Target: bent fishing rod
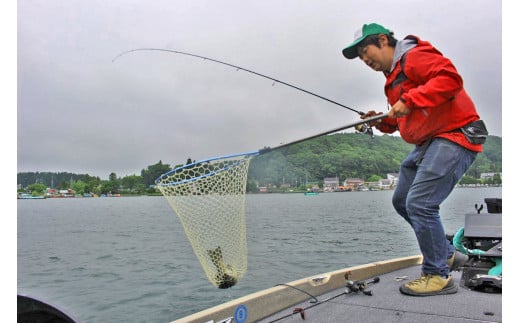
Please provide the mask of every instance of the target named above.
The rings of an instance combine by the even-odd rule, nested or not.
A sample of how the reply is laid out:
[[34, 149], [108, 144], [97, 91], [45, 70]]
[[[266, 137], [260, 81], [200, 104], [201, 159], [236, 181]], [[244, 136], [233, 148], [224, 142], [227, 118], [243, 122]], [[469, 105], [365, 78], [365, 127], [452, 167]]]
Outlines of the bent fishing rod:
[[319, 98], [354, 112], [362, 116], [366, 113], [356, 110], [350, 107], [344, 105], [340, 103], [317, 94], [299, 87], [280, 80], [236, 65], [219, 60], [199, 55], [186, 52], [168, 49], [156, 48], [138, 48], [123, 52], [116, 56], [111, 62], [115, 62], [118, 58], [127, 54], [139, 51], [156, 51], [165, 52], [183, 55], [189, 56], [202, 59], [232, 67], [238, 70], [240, 70], [259, 76], [290, 87], [303, 92]]

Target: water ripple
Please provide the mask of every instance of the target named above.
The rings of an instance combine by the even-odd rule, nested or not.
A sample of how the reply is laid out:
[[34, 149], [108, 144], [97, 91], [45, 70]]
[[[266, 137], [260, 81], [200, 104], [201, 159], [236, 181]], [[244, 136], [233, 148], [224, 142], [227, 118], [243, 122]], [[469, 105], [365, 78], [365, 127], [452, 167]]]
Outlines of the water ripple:
[[[301, 278], [350, 266], [420, 253], [410, 228], [391, 208], [391, 191], [376, 192], [342, 193], [321, 194], [312, 199], [300, 194], [246, 195], [246, 212], [248, 247], [248, 272], [238, 284], [226, 290], [215, 288], [207, 279], [185, 235], [179, 220], [163, 197], [148, 197], [101, 199], [50, 199], [42, 203], [18, 203], [17, 272], [18, 291], [28, 294], [39, 295], [64, 309], [83, 323], [112, 322], [167, 322], [244, 295]], [[448, 232], [454, 232], [463, 225], [464, 215], [472, 211], [475, 203], [482, 203], [485, 197], [502, 197], [500, 189], [456, 189], [440, 210], [450, 210], [442, 215]]]

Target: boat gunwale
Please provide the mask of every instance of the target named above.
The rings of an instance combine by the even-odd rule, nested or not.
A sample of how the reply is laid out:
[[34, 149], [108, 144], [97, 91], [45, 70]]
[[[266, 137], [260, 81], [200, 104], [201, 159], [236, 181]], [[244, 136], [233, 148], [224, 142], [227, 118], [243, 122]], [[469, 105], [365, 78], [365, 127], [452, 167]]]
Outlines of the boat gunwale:
[[346, 279], [355, 281], [362, 280], [401, 269], [417, 265], [422, 263], [422, 255], [416, 255], [365, 264], [346, 268], [293, 281], [283, 285], [279, 285], [244, 296], [173, 321], [172, 323], [203, 322], [214, 322], [225, 321], [233, 317], [238, 306], [243, 305], [247, 308], [247, 322], [260, 320], [280, 311], [302, 302], [309, 298], [309, 294], [315, 296], [319, 296], [328, 292], [345, 286]]

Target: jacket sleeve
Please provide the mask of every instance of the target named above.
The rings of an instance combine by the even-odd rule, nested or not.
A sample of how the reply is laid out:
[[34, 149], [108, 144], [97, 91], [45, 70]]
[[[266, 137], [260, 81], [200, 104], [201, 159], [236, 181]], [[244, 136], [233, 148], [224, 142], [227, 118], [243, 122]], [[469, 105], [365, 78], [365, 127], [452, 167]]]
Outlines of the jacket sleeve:
[[389, 118], [385, 118], [381, 120], [381, 122], [376, 124], [375, 127], [375, 128], [384, 133], [392, 133], [398, 130], [397, 123], [396, 119]]
[[410, 51], [407, 58], [405, 66], [405, 73], [409, 80], [416, 84], [416, 86], [403, 93], [400, 99], [411, 109], [424, 108], [431, 108], [439, 106], [453, 99], [463, 88], [463, 81], [455, 67], [449, 59], [433, 48], [425, 51], [420, 50], [416, 51]]

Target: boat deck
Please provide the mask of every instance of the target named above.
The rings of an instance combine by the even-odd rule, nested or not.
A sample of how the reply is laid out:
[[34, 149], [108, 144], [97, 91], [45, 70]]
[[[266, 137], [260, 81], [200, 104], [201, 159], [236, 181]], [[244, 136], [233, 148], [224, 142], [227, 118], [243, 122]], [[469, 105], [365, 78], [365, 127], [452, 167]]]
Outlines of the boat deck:
[[[316, 296], [318, 303], [310, 303], [309, 299], [290, 308], [258, 321], [259, 322], [293, 322], [297, 321], [308, 322], [362, 322], [366, 323], [417, 322], [502, 322], [502, 293], [486, 293], [471, 290], [459, 285], [462, 272], [453, 272], [452, 275], [459, 287], [457, 294], [423, 297], [417, 297], [402, 295], [399, 291], [399, 286], [408, 280], [417, 278], [421, 270], [420, 264], [385, 274], [379, 275], [380, 282], [367, 285], [366, 291], [372, 291], [372, 296], [365, 295], [361, 292], [344, 294], [346, 288], [335, 289], [322, 295]], [[300, 313], [291, 314], [295, 308], [303, 308], [305, 315], [305, 321], [302, 320]], [[400, 282], [398, 277], [408, 277]]]

